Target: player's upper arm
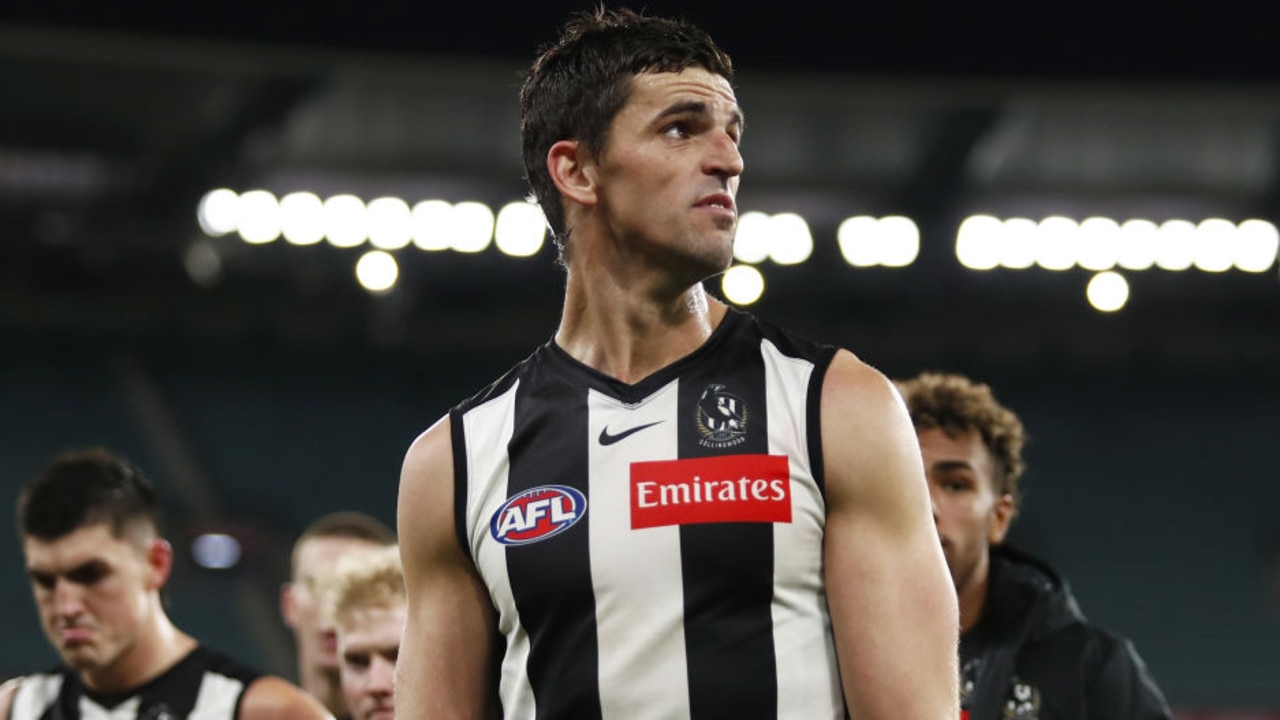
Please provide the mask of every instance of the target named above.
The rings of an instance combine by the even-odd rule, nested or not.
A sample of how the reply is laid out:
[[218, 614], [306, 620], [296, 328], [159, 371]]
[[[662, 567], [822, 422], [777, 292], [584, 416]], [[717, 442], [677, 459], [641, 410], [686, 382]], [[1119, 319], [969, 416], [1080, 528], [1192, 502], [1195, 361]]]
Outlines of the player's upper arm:
[[7, 720], [18, 688], [21, 683], [22, 677], [15, 677], [0, 684], [0, 720]]
[[333, 720], [332, 714], [315, 698], [290, 682], [276, 676], [264, 676], [256, 680], [245, 690], [239, 715], [240, 720]]
[[397, 716], [419, 718], [476, 718], [494, 710], [495, 687], [490, 662], [495, 629], [491, 601], [468, 553], [461, 546], [455, 530], [454, 477], [451, 426], [447, 415], [417, 438], [407, 452], [402, 468], [397, 513], [398, 533], [408, 599], [408, 614], [397, 666]]
[[959, 711], [957, 654], [958, 634], [958, 605], [935, 527], [918, 442], [903, 402], [888, 379], [844, 350], [835, 357], [823, 383], [821, 416], [824, 471], [828, 509], [824, 552], [827, 589], [843, 684], [851, 716], [863, 718], [899, 717], [953, 719]]

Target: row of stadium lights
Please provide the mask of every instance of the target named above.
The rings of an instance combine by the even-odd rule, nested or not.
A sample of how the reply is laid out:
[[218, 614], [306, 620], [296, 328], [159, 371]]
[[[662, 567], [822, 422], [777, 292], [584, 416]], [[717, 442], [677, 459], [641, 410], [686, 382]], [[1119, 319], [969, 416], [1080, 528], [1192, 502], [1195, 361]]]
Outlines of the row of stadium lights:
[[[482, 252], [492, 244], [509, 257], [527, 257], [537, 254], [545, 244], [546, 222], [538, 206], [522, 201], [510, 202], [495, 212], [482, 202], [425, 200], [411, 206], [401, 198], [383, 197], [366, 202], [348, 193], [323, 199], [310, 192], [294, 192], [279, 198], [263, 189], [240, 193], [225, 188], [207, 192], [197, 207], [197, 219], [204, 232], [213, 237], [236, 233], [247, 243], [261, 245], [281, 240], [300, 247], [325, 242], [339, 248], [371, 247], [355, 263], [356, 278], [367, 291], [378, 293], [392, 289], [400, 272], [392, 252], [412, 246], [424, 251]], [[1175, 219], [1159, 224], [1138, 218], [1121, 223], [1101, 216], [1078, 221], [1056, 215], [1040, 220], [973, 215], [962, 223], [956, 236], [956, 256], [963, 266], [973, 270], [1042, 268], [1059, 272], [1077, 267], [1096, 272], [1085, 295], [1099, 311], [1118, 311], [1128, 300], [1128, 282], [1115, 269], [1141, 271], [1155, 267], [1170, 271], [1186, 270], [1264, 272], [1274, 265], [1280, 248], [1280, 234], [1271, 222], [1249, 219], [1238, 224], [1215, 218], [1195, 223]], [[783, 266], [804, 263], [815, 247], [808, 223], [797, 213], [768, 214], [752, 211], [741, 214], [733, 253], [739, 263], [724, 273], [721, 285], [727, 299], [744, 306], [755, 302], [764, 294], [764, 277], [755, 266], [767, 260]], [[844, 219], [837, 231], [837, 243], [844, 260], [853, 267], [908, 267], [919, 257], [919, 229], [910, 218], [857, 216]]]

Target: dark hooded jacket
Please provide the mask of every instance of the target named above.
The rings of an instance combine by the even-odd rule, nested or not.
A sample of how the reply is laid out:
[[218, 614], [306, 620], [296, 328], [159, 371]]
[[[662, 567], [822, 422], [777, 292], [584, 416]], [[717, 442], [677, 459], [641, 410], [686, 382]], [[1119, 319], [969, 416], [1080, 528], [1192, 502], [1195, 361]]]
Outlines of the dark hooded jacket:
[[962, 716], [966, 720], [1166, 720], [1172, 716], [1165, 698], [1130, 641], [1093, 625], [1084, 617], [1065, 580], [1045, 563], [1009, 546], [992, 547], [988, 594], [979, 621], [962, 635], [960, 644]]

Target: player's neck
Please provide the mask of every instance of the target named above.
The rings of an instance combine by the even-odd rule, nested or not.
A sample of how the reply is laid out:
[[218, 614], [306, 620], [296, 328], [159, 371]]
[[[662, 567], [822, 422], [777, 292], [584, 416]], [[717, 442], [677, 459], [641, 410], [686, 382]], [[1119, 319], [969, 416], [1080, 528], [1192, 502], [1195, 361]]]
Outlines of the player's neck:
[[570, 355], [584, 364], [627, 383], [634, 383], [689, 354], [704, 344], [726, 314], [726, 305], [707, 295], [699, 283], [679, 294], [667, 297], [651, 292], [598, 283], [588, 287], [588, 281], [578, 282], [571, 270], [561, 321], [555, 337], [556, 343]]
[[300, 667], [300, 686], [324, 705], [338, 718], [343, 718], [348, 714], [343, 695], [341, 691], [339, 676], [336, 670], [317, 664], [311, 664]]
[[141, 686], [166, 672], [189, 654], [198, 644], [193, 638], [178, 630], [158, 606], [150, 621], [143, 627], [135, 643], [110, 665], [81, 672], [81, 678], [85, 685], [93, 691], [105, 694], [125, 692]]
[[976, 625], [981, 616], [988, 595], [990, 559], [984, 558], [974, 570], [969, 580], [957, 590], [960, 615], [960, 632], [964, 633]]

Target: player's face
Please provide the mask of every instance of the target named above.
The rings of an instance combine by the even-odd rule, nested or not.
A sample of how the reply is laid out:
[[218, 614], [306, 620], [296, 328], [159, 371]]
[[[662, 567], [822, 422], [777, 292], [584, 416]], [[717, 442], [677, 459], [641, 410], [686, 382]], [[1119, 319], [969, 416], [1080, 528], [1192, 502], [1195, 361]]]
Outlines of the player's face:
[[81, 528], [52, 542], [29, 537], [23, 539], [24, 556], [35, 602], [45, 634], [68, 667], [89, 672], [110, 667], [138, 644], [142, 628], [152, 613], [160, 612], [159, 589], [168, 575], [168, 546], [161, 540], [136, 541], [115, 537], [106, 523]]
[[305, 541], [297, 551], [295, 577], [285, 588], [282, 609], [285, 621], [294, 631], [298, 644], [298, 651], [305, 664], [324, 668], [336, 672], [338, 665], [334, 630], [323, 622], [322, 603], [319, 590], [341, 557], [352, 551], [367, 550], [378, 546], [372, 542], [358, 538], [338, 537], [316, 537]]
[[353, 720], [394, 720], [394, 686], [395, 668], [406, 616], [406, 603], [400, 602], [388, 607], [372, 607], [356, 609], [340, 623], [338, 630], [340, 669], [343, 692]]
[[998, 494], [995, 488], [995, 461], [978, 432], [973, 430], [954, 436], [939, 428], [930, 428], [918, 432], [933, 508], [934, 517], [948, 565], [958, 591], [963, 591], [975, 583], [985, 581], [989, 547], [1002, 541], [1009, 526], [1012, 503], [1009, 496]]
[[626, 251], [669, 262], [705, 276], [724, 270], [730, 262], [738, 215], [736, 196], [743, 163], [739, 150], [743, 121], [732, 87], [725, 78], [696, 66], [677, 73], [643, 73], [634, 77], [630, 95], [610, 126], [605, 148], [596, 162], [599, 184], [598, 201], [610, 236]]

